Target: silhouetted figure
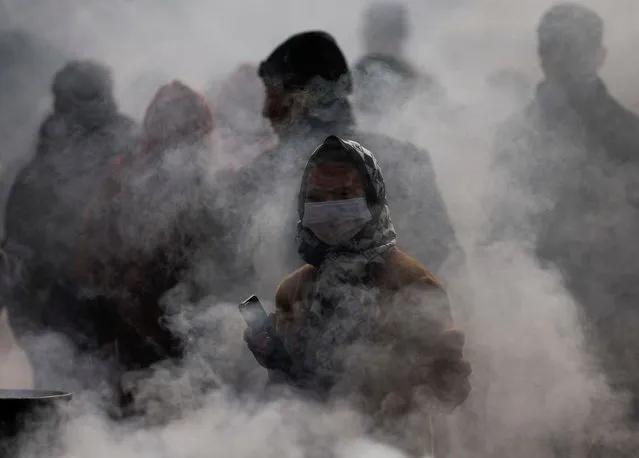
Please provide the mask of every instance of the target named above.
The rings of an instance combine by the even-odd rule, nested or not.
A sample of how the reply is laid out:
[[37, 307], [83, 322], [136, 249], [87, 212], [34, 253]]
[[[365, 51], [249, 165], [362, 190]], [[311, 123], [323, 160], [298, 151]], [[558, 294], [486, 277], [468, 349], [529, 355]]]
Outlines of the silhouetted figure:
[[0, 160], [2, 167], [0, 171], [0, 203], [2, 210], [2, 232], [1, 239], [5, 240], [5, 230], [4, 215], [10, 189], [18, 173], [29, 161], [33, 154], [33, 140], [48, 104], [49, 89], [52, 77], [66, 60], [62, 52], [38, 37], [21, 30], [7, 30], [0, 32]]
[[639, 168], [639, 119], [615, 100], [608, 92], [598, 73], [604, 62], [603, 21], [594, 11], [574, 3], [561, 3], [545, 13], [538, 27], [539, 55], [545, 78], [538, 86], [533, 102], [504, 126], [498, 137], [496, 167], [504, 179], [496, 197], [496, 206], [490, 222], [492, 240], [512, 239], [530, 241], [541, 260], [561, 270], [567, 287], [583, 308], [588, 331], [592, 329], [597, 352], [613, 386], [639, 395], [639, 354], [635, 350], [639, 345], [636, 329], [639, 325], [639, 246], [635, 243], [639, 228], [639, 216], [636, 196]]
[[[347, 97], [352, 92], [352, 78], [345, 58], [334, 39], [326, 32], [312, 31], [292, 36], [277, 47], [260, 66], [259, 73], [266, 86], [264, 114], [270, 121], [280, 140], [279, 146], [260, 155], [251, 166], [243, 170], [234, 193], [240, 201], [236, 207], [243, 232], [238, 252], [253, 269], [260, 270], [260, 279], [271, 286], [281, 275], [300, 264], [293, 241], [296, 221], [295, 198], [301, 173], [314, 147], [330, 134], [342, 135], [378, 152], [378, 159], [384, 169], [390, 205], [396, 215], [395, 226], [404, 234], [400, 245], [414, 251], [418, 259], [427, 261], [437, 270], [457, 247], [455, 234], [437, 186], [435, 174], [428, 153], [412, 145], [385, 136], [356, 131], [352, 109]], [[268, 264], [268, 271], [261, 270]]]
[[159, 303], [162, 296], [181, 281], [200, 239], [216, 236], [215, 228], [205, 224], [202, 217], [208, 210], [206, 173], [211, 154], [212, 112], [202, 96], [180, 82], [175, 81], [160, 88], [148, 108], [144, 119], [142, 136], [132, 155], [117, 161], [101, 192], [88, 208], [79, 256], [79, 270], [83, 277], [83, 283], [95, 296], [104, 298], [117, 315], [115, 333], [118, 343], [120, 363], [127, 369], [140, 369], [167, 358], [180, 357], [182, 353], [181, 342], [161, 323], [165, 314]]
[[366, 53], [354, 64], [353, 71], [355, 86], [355, 108], [364, 113], [380, 115], [387, 114], [392, 110], [401, 108], [411, 96], [426, 93], [431, 102], [442, 102], [444, 98], [444, 90], [434, 77], [420, 71], [405, 56], [405, 44], [409, 37], [410, 29], [407, 9], [403, 4], [392, 2], [375, 2], [365, 10], [362, 34]]
[[203, 96], [179, 81], [173, 81], [159, 89], [148, 108], [144, 120], [141, 138], [132, 155], [121, 157], [114, 161], [112, 173], [99, 194], [87, 210], [81, 248], [78, 252], [78, 270], [82, 275], [86, 301], [104, 304], [115, 315], [112, 336], [115, 341], [124, 397], [120, 401], [125, 413], [145, 413], [146, 405], [138, 396], [138, 388], [125, 383], [128, 374], [141, 371], [143, 381], [149, 369], [157, 364], [181, 363], [187, 351], [187, 338], [193, 335], [193, 328], [184, 329], [174, 318], [191, 305], [212, 294], [221, 295], [230, 285], [225, 275], [226, 266], [232, 264], [225, 241], [228, 232], [217, 209], [216, 197], [220, 184], [219, 176], [212, 170], [214, 121], [212, 111]]
[[[10, 313], [11, 322], [19, 337], [29, 334], [38, 334], [49, 331], [62, 333], [80, 348], [92, 348], [97, 331], [92, 325], [95, 312], [77, 302], [74, 265], [84, 210], [106, 175], [113, 157], [130, 149], [136, 129], [133, 121], [119, 113], [113, 97], [110, 70], [101, 64], [90, 61], [73, 61], [64, 66], [56, 75], [53, 83], [54, 109], [42, 124], [35, 157], [19, 175], [9, 197], [6, 218], [8, 240], [31, 251], [20, 295]], [[38, 355], [29, 352], [38, 371]], [[36, 380], [38, 387], [44, 380]]]

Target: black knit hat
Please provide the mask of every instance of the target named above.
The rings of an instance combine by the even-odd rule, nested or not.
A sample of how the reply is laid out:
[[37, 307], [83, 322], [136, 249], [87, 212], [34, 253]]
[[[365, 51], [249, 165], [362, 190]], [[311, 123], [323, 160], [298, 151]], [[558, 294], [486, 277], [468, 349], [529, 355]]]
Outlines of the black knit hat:
[[304, 89], [317, 76], [327, 82], [343, 84], [343, 90], [347, 93], [352, 93], [352, 80], [350, 71], [345, 57], [335, 40], [330, 34], [322, 31], [310, 31], [294, 35], [278, 46], [260, 65], [258, 73], [261, 79], [266, 82], [275, 81], [282, 84], [285, 90]]

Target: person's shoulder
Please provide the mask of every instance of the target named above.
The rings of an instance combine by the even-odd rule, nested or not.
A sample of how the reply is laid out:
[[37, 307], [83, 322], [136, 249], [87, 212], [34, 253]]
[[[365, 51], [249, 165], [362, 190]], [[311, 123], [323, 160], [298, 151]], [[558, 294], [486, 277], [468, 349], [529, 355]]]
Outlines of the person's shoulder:
[[40, 141], [45, 141], [52, 137], [64, 135], [66, 132], [66, 122], [63, 116], [53, 112], [54, 113], [50, 113], [44, 118], [39, 127], [38, 133]]
[[389, 255], [386, 266], [386, 279], [388, 286], [392, 289], [400, 289], [411, 286], [417, 286], [436, 289], [443, 289], [441, 284], [434, 274], [413, 257], [401, 250], [396, 248]]
[[312, 281], [315, 277], [317, 272], [316, 268], [308, 264], [305, 264], [283, 279], [276, 290], [275, 300], [277, 308], [286, 308], [295, 302], [300, 299], [300, 295], [304, 285], [305, 285]]
[[380, 55], [368, 53], [360, 57], [353, 65], [353, 73], [360, 75], [365, 75], [369, 76], [368, 74], [377, 67], [385, 66], [385, 61]]
[[356, 130], [351, 136], [352, 140], [356, 141], [371, 152], [377, 158], [383, 158], [390, 155], [397, 159], [401, 158], [420, 157], [425, 160], [431, 161], [428, 151], [417, 146], [410, 142], [392, 137], [383, 134], [360, 130]]
[[628, 108], [620, 101], [615, 98], [611, 95], [607, 94], [612, 113], [613, 122], [622, 123], [624, 127], [628, 127], [635, 131], [639, 125], [639, 116], [634, 112]]
[[354, 71], [358, 71], [364, 73], [368, 73], [376, 70], [389, 71], [407, 78], [413, 78], [417, 76], [417, 69], [408, 61], [402, 57], [386, 54], [370, 53], [361, 57], [354, 65]]
[[98, 131], [99, 132], [113, 136], [117, 138], [122, 137], [121, 140], [124, 143], [133, 139], [137, 139], [141, 134], [141, 128], [135, 120], [126, 114], [119, 112], [117, 112], [112, 115], [111, 119], [102, 126]]

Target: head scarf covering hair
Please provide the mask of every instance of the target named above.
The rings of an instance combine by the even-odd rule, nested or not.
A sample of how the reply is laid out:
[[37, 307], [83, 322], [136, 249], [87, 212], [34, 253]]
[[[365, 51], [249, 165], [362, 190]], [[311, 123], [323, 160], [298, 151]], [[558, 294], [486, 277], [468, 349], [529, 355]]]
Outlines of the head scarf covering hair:
[[[315, 287], [309, 293], [306, 315], [308, 323], [301, 337], [304, 342], [303, 362], [314, 374], [315, 389], [320, 390], [332, 386], [344, 369], [345, 350], [352, 344], [367, 336], [371, 336], [373, 319], [379, 292], [374, 282], [379, 268], [384, 266], [389, 254], [395, 247], [396, 237], [386, 201], [386, 191], [381, 169], [372, 154], [356, 142], [329, 136], [313, 153], [306, 167], [299, 196], [298, 249], [302, 259], [317, 268]], [[361, 174], [367, 203], [372, 217], [359, 233], [346, 244], [338, 247], [325, 245], [307, 228], [302, 225], [307, 182], [310, 172], [315, 165], [326, 161], [335, 161], [354, 164]]]
[[175, 80], [159, 89], [147, 109], [143, 123], [144, 137], [142, 150], [147, 152], [158, 147], [162, 148], [183, 142], [194, 142], [204, 137], [212, 132], [214, 128], [214, 118], [210, 107], [204, 97], [180, 81]]
[[[299, 219], [297, 227], [298, 252], [304, 261], [317, 267], [327, 259], [338, 260], [341, 256], [354, 257], [363, 257], [364, 262], [384, 262], [384, 255], [396, 245], [396, 234], [390, 218], [390, 211], [387, 205], [386, 196], [386, 190], [381, 169], [372, 154], [358, 143], [354, 141], [341, 139], [335, 136], [329, 136], [312, 154], [304, 171], [298, 201], [298, 211]], [[321, 241], [307, 228], [302, 224], [304, 212], [307, 184], [310, 173], [317, 163], [330, 159], [336, 152], [346, 155], [351, 163], [357, 167], [363, 179], [367, 203], [371, 211], [372, 218], [356, 236], [345, 246], [336, 247], [327, 245]]]

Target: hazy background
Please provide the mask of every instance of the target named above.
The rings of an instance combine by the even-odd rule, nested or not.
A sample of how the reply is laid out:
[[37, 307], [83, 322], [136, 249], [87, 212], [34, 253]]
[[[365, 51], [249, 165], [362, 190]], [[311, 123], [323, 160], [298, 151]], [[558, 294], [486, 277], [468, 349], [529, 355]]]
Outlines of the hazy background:
[[[470, 276], [464, 277], [470, 292], [455, 312], [469, 336], [469, 356], [475, 367], [476, 390], [466, 406], [449, 420], [459, 456], [548, 456], [548, 439], [558, 435], [573, 441], [601, 436], [613, 441], [609, 419], [618, 411], [601, 377], [582, 350], [583, 343], [574, 303], [563, 288], [558, 273], [541, 269], [524, 246], [502, 246], [478, 253], [471, 249], [486, 220], [479, 196], [492, 177], [488, 171], [493, 129], [513, 108], [513, 101], [485, 83], [486, 76], [503, 68], [515, 68], [529, 77], [531, 85], [540, 78], [535, 50], [535, 27], [541, 15], [553, 2], [538, 0], [450, 0], [430, 1], [419, 0], [404, 2], [411, 8], [412, 36], [407, 55], [424, 68], [440, 77], [458, 108], [454, 117], [424, 119], [409, 110], [398, 119], [389, 120], [387, 131], [400, 134], [430, 150], [438, 173], [438, 180], [460, 236], [470, 255]], [[122, 110], [140, 118], [156, 86], [177, 77], [202, 90], [244, 61], [258, 61], [290, 34], [309, 29], [324, 29], [334, 34], [351, 62], [360, 54], [360, 12], [368, 2], [361, 0], [236, 0], [232, 2], [212, 0], [112, 0], [108, 2], [85, 0], [0, 1], [0, 27], [24, 27], [73, 56], [99, 58], [114, 68]], [[347, 412], [297, 405], [246, 406], [227, 399], [222, 393], [208, 400], [197, 413], [164, 428], [122, 431], [107, 424], [97, 412], [85, 413], [69, 427], [66, 457], [223, 456], [301, 456], [301, 445], [316, 442], [351, 445], [362, 434], [358, 422]], [[605, 18], [608, 59], [603, 75], [610, 88], [627, 106], [639, 108], [639, 62], [633, 56], [639, 42], [639, 4], [633, 0], [581, 1], [597, 10]], [[235, 358], [241, 345], [241, 322], [230, 305], [227, 312], [216, 312], [214, 319], [229, 323], [223, 335], [206, 343], [221, 361]], [[357, 448], [337, 453], [355, 457], [390, 457], [393, 451], [360, 443]], [[0, 367], [0, 376], [5, 386], [16, 384], [4, 374], [17, 372], [20, 363], [7, 362]], [[2, 152], [5, 167], [16, 157], [29, 152], [26, 148]], [[169, 392], [189, 393], [184, 384], [173, 382]], [[41, 108], [47, 109], [47, 98], [42, 99]]]

